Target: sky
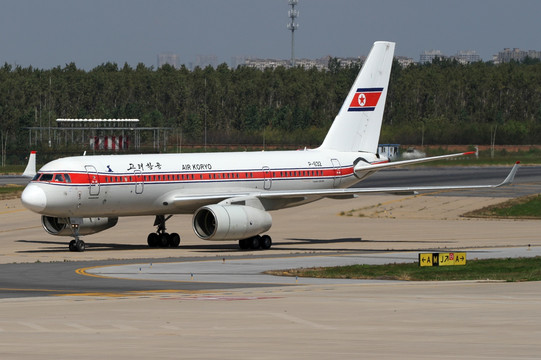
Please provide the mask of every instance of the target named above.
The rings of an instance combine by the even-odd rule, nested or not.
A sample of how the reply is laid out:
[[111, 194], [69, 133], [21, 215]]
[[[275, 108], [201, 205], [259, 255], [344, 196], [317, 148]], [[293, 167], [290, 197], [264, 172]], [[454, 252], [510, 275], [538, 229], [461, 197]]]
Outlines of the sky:
[[[179, 55], [182, 64], [194, 63], [197, 55], [217, 55], [219, 63], [230, 62], [232, 57], [243, 56], [262, 58], [289, 59], [291, 55], [291, 34], [286, 28], [289, 6], [286, 0], [0, 0], [0, 63], [47, 69], [74, 62], [78, 68], [88, 70], [107, 62], [135, 66], [139, 63], [156, 67], [158, 53], [174, 53]], [[520, 48], [524, 50], [541, 50], [541, 0], [380, 0], [376, 1], [356, 0], [298, 0], [299, 28], [295, 33], [295, 58], [318, 58], [328, 55], [339, 57], [357, 57], [368, 53], [373, 42], [379, 40], [395, 41], [397, 45], [395, 54], [419, 60], [419, 54], [426, 50], [439, 49], [446, 55], [453, 55], [462, 50], [475, 50], [486, 62], [504, 48]]]

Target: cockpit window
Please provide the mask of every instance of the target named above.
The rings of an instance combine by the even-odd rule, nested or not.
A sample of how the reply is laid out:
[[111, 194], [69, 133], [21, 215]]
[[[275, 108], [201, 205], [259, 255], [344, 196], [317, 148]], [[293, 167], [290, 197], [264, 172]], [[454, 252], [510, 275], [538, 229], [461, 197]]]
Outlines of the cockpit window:
[[38, 180], [42, 174], [40, 173], [35, 173], [37, 174], [33, 177], [32, 181], [38, 181]]
[[40, 181], [52, 181], [53, 177], [53, 174], [42, 174], [42, 175], [39, 180]]
[[64, 182], [64, 178], [62, 174], [55, 174], [54, 179], [55, 181], [60, 182]]
[[71, 179], [69, 175], [70, 174], [64, 174], [65, 180], [67, 183], [71, 183]]

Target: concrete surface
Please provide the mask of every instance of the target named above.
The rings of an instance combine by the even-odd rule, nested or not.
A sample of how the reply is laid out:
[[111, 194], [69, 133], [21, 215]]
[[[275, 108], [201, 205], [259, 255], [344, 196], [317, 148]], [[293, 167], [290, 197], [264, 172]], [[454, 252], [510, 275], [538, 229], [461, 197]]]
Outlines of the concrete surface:
[[[275, 284], [282, 285], [303, 284], [327, 285], [348, 284], [362, 284], [382, 281], [374, 280], [308, 278], [273, 276], [264, 273], [270, 270], [283, 270], [301, 268], [326, 267], [354, 265], [382, 265], [396, 263], [410, 263], [417, 262], [419, 252], [396, 252], [367, 252], [363, 254], [313, 255], [236, 259], [203, 259], [195, 261], [164, 262], [154, 263], [150, 262], [133, 264], [98, 266], [82, 270], [87, 274], [118, 279], [147, 280], [157, 280], [183, 282], [190, 282], [254, 284]], [[541, 257], [541, 247], [528, 247], [515, 248], [463, 249], [468, 260], [496, 258]]]
[[[412, 282], [388, 283], [376, 283], [279, 286], [215, 291], [150, 291], [0, 300], [0, 359], [90, 359], [103, 358], [126, 359], [164, 359], [175, 358], [198, 359], [305, 359], [400, 358], [537, 359], [541, 351], [541, 283], [459, 282]], [[350, 201], [325, 200], [306, 206], [273, 213], [274, 224], [271, 232], [274, 242], [270, 254], [364, 253], [368, 251], [403, 250], [410, 251], [444, 249], [541, 246], [539, 221], [461, 219], [457, 214], [503, 200], [490, 198], [368, 196]], [[197, 239], [190, 229], [190, 216], [175, 216], [168, 224], [169, 230], [181, 233], [184, 241], [179, 249], [146, 249], [146, 234], [152, 230], [152, 218], [121, 219], [117, 228], [84, 238], [89, 246], [85, 253], [67, 252], [67, 239], [49, 236], [41, 228], [38, 216], [21, 208], [17, 201], [2, 201], [0, 205], [0, 263], [41, 262], [125, 258], [163, 258], [180, 254], [214, 260], [233, 255], [251, 257], [262, 254], [255, 252], [239, 252], [234, 244], [210, 243]], [[353, 209], [352, 216], [339, 216]]]
[[479, 359], [538, 359], [541, 352], [541, 283], [487, 283], [453, 282], [449, 283], [419, 283], [283, 287], [269, 289], [203, 293], [132, 294], [115, 297], [56, 297], [0, 301], [0, 358], [5, 359], [171, 359], [410, 359], [456, 358]]
[[[270, 254], [287, 254], [338, 251], [394, 250], [455, 249], [477, 247], [493, 247], [541, 245], [538, 222], [530, 220], [487, 220], [460, 218], [459, 214], [505, 200], [501, 198], [430, 196], [411, 196], [373, 195], [351, 200], [324, 200], [300, 207], [272, 212], [273, 226], [269, 233], [274, 240]], [[211, 242], [200, 240], [191, 230], [191, 215], [176, 215], [167, 222], [168, 230], [178, 232], [183, 240], [179, 249], [148, 249], [146, 242], [147, 234], [154, 230], [152, 217], [120, 218], [117, 227], [83, 238], [87, 244], [87, 249], [83, 254], [66, 251], [70, 237], [57, 237], [46, 234], [41, 227], [40, 216], [23, 208], [18, 200], [0, 201], [0, 263], [27, 262], [73, 261], [146, 258], [164, 258], [174, 256], [208, 256], [215, 257], [260, 254], [252, 251], [240, 252], [236, 242]]]

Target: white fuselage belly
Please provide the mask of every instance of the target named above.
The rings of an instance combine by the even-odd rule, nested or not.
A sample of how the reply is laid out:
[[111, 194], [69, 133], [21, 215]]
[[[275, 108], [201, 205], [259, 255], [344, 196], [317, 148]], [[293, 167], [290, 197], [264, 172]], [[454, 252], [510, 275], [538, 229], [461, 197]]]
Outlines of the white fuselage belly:
[[[40, 173], [69, 173], [73, 182], [37, 181], [33, 183], [45, 190], [48, 205], [40, 213], [50, 216], [67, 217], [124, 216], [193, 213], [200, 206], [215, 203], [216, 199], [202, 200], [201, 195], [210, 195], [214, 193], [249, 194], [256, 192], [340, 188], [348, 187], [358, 181], [353, 172], [353, 162], [360, 157], [369, 162], [379, 161], [373, 154], [361, 153], [347, 153], [317, 149], [302, 151], [253, 152], [189, 154], [155, 154], [133, 155], [89, 156], [58, 159], [41, 168]], [[280, 207], [296, 206], [322, 198], [317, 196], [297, 198]], [[171, 196], [185, 195], [188, 199], [179, 204], [171, 204]], [[198, 200], [191, 202], [188, 197], [193, 194], [198, 196]]]

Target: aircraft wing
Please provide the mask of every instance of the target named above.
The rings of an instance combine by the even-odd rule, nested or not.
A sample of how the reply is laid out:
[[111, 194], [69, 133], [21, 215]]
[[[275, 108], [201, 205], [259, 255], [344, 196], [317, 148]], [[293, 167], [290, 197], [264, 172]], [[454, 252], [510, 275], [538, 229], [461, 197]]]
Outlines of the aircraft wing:
[[468, 185], [446, 186], [435, 186], [389, 187], [367, 188], [355, 188], [335, 189], [313, 190], [308, 190], [304, 191], [300, 190], [284, 191], [271, 191], [267, 193], [261, 193], [259, 196], [263, 198], [283, 196], [303, 196], [316, 195], [326, 197], [334, 197], [342, 195], [354, 195], [366, 193], [397, 193], [423, 191], [456, 190], [478, 189], [489, 188], [495, 188], [510, 184], [514, 179], [519, 167], [520, 162], [516, 162], [507, 176], [501, 183], [493, 185]]
[[256, 198], [261, 201], [266, 210], [271, 210], [279, 207], [283, 207], [290, 203], [325, 197], [339, 199], [356, 197], [361, 194], [380, 193], [408, 194], [420, 191], [435, 191], [476, 189], [495, 188], [510, 184], [513, 180], [519, 167], [519, 161], [512, 168], [508, 175], [501, 183], [493, 185], [468, 185], [446, 186], [429, 186], [395, 187], [361, 188], [329, 189], [294, 190], [276, 191], [262, 191], [256, 192], [252, 191], [224, 192], [213, 194], [190, 194], [174, 195], [171, 202], [173, 206], [176, 205], [181, 206], [189, 203], [195, 206], [201, 206], [224, 201], [230, 199], [241, 199]]

